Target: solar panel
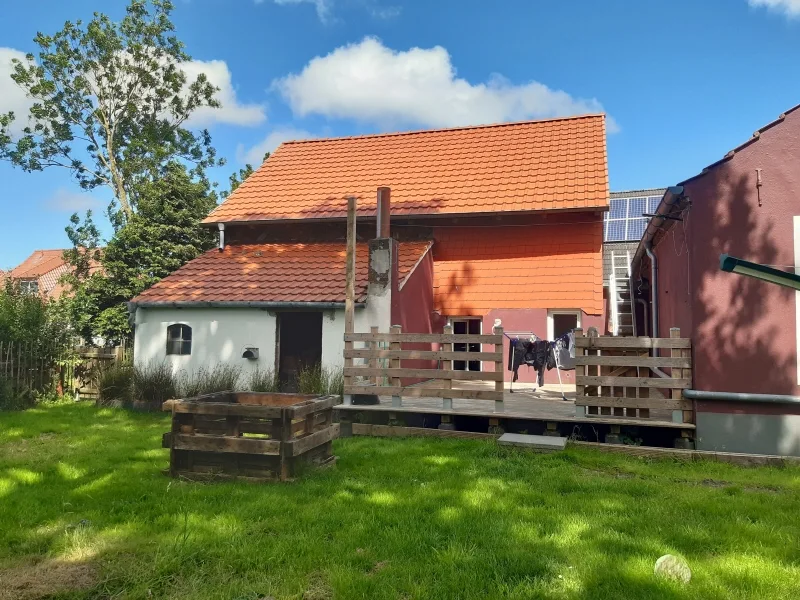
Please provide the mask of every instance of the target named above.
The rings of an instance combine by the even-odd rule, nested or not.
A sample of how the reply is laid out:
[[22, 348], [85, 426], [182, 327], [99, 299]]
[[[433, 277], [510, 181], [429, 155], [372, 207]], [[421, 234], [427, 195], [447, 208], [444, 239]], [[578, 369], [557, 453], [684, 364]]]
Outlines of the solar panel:
[[609, 210], [604, 216], [604, 241], [608, 242], [627, 241], [636, 241], [640, 240], [650, 219], [641, 216], [645, 213], [651, 213], [655, 212], [661, 200], [661, 196], [636, 196], [625, 198], [615, 198], [610, 200]]

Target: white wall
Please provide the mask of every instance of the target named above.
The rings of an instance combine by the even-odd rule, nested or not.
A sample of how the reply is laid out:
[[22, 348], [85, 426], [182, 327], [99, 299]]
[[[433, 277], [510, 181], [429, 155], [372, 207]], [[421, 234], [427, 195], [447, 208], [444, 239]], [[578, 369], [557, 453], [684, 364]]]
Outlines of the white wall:
[[[174, 372], [194, 373], [201, 368], [210, 368], [221, 362], [241, 367], [244, 375], [256, 368], [275, 369], [276, 317], [265, 310], [246, 308], [226, 308], [180, 309], [165, 307], [161, 308], [138, 308], [136, 315], [136, 327], [134, 345], [134, 355], [137, 365], [144, 365], [152, 361], [171, 363]], [[322, 328], [322, 365], [329, 367], [341, 367], [343, 363], [344, 339], [344, 309], [323, 311]], [[356, 332], [369, 332], [372, 325], [378, 326], [382, 332], [389, 332], [391, 308], [389, 293], [372, 299], [366, 308], [356, 308], [354, 327]], [[192, 327], [192, 353], [186, 356], [166, 355], [167, 326], [182, 322]], [[246, 347], [259, 347], [259, 360], [251, 360], [240, 358]]]
[[[165, 361], [172, 365], [174, 372], [184, 371], [192, 373], [202, 367], [209, 368], [220, 363], [226, 363], [241, 367], [244, 375], [256, 368], [275, 369], [275, 337], [276, 318], [264, 310], [245, 308], [187, 309], [165, 308], [138, 308], [136, 315], [136, 327], [134, 345], [134, 358], [137, 365], [144, 365], [151, 361], [161, 362]], [[166, 354], [166, 343], [167, 327], [175, 323], [183, 323], [192, 327], [192, 349], [190, 355], [180, 356]], [[242, 359], [242, 353], [246, 347], [259, 347], [259, 360]]]

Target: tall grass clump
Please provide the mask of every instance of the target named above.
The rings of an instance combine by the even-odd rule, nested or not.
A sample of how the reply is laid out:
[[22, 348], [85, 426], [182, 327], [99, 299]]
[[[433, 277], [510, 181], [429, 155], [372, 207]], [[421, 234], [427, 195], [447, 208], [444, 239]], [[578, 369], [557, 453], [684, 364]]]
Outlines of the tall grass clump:
[[302, 368], [298, 373], [296, 385], [299, 393], [303, 394], [326, 395], [336, 395], [340, 396], [343, 394], [344, 378], [342, 369], [323, 367], [318, 364], [316, 365]]
[[96, 384], [98, 391], [98, 405], [105, 406], [130, 407], [133, 397], [134, 365], [128, 361], [116, 361], [108, 366], [100, 366], [97, 374]]
[[237, 390], [241, 374], [241, 367], [225, 364], [217, 364], [212, 369], [201, 368], [191, 374], [185, 373], [179, 384], [180, 395], [185, 398], [225, 391], [232, 391]]
[[249, 374], [247, 384], [247, 390], [254, 392], [280, 392], [280, 381], [273, 369], [265, 369], [257, 368]]
[[164, 401], [177, 397], [177, 379], [168, 363], [152, 361], [144, 366], [137, 366], [133, 367], [132, 387], [133, 399], [144, 402], [152, 408], [157, 410]]

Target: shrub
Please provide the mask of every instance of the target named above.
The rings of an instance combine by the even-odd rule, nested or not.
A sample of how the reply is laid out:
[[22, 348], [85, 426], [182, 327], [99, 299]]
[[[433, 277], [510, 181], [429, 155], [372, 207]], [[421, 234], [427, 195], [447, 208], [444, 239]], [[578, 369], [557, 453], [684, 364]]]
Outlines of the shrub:
[[193, 374], [184, 374], [179, 386], [180, 395], [185, 398], [224, 391], [232, 391], [237, 389], [241, 373], [241, 369], [236, 366], [225, 364], [217, 364], [211, 369], [201, 368]]
[[19, 410], [29, 408], [35, 404], [35, 396], [32, 391], [24, 388], [10, 379], [0, 377], [0, 411]]
[[280, 392], [280, 382], [274, 371], [275, 370], [258, 368], [250, 373], [247, 386], [248, 391], [259, 392]]
[[96, 383], [99, 395], [98, 404], [102, 406], [117, 406], [130, 407], [133, 397], [134, 366], [129, 361], [115, 361], [109, 366], [101, 366], [98, 371]]
[[342, 369], [334, 369], [325, 367], [318, 364], [311, 367], [304, 367], [298, 372], [296, 381], [298, 393], [304, 394], [325, 395], [337, 395], [341, 396], [343, 392], [344, 378]]
[[152, 408], [157, 409], [166, 400], [177, 397], [177, 382], [170, 365], [165, 362], [151, 362], [144, 366], [137, 366], [133, 367], [132, 384], [133, 399], [146, 402]]

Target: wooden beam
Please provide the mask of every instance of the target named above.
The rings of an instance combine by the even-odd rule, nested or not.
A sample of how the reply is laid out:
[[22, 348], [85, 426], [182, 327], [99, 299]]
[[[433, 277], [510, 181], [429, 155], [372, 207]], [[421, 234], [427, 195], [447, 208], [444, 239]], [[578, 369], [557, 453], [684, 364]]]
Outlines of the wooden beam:
[[[445, 389], [439, 388], [390, 386], [352, 386], [345, 389], [345, 393], [353, 395], [358, 394], [386, 396], [431, 397], [444, 398], [444, 397], [498, 401], [503, 399], [503, 393], [494, 391], [484, 390]], [[367, 409], [370, 407], [358, 407]]]
[[387, 349], [389, 350], [376, 350], [362, 349], [348, 350], [346, 349], [344, 353], [345, 358], [363, 358], [367, 359], [376, 358], [416, 359], [429, 360], [440, 360], [489, 361], [493, 362], [498, 360], [502, 360], [502, 352], [455, 352], [433, 351], [401, 350]]
[[340, 429], [340, 424], [336, 423], [322, 430], [303, 437], [298, 439], [286, 442], [288, 456], [297, 456], [328, 442], [338, 437]]
[[686, 400], [674, 400], [663, 398], [643, 398], [623, 397], [601, 396], [583, 396], [576, 396], [575, 403], [576, 406], [593, 406], [616, 407], [657, 409], [674, 410], [683, 410], [687, 408], [691, 408], [691, 402]]
[[182, 413], [206, 415], [218, 415], [223, 416], [234, 415], [257, 418], [275, 418], [280, 416], [282, 411], [282, 407], [275, 407], [255, 405], [241, 405], [233, 403], [225, 403], [182, 401], [173, 401], [171, 405], [173, 413]]
[[391, 437], [430, 437], [464, 439], [474, 439], [492, 441], [496, 439], [500, 435], [485, 433], [435, 429], [427, 428], [407, 427], [353, 423], [352, 427], [353, 436]]
[[[689, 359], [684, 358], [679, 355], [675, 357], [648, 357], [626, 356], [609, 356], [605, 355], [601, 356], [592, 355], [578, 356], [576, 353], [575, 364], [580, 365], [618, 366], [629, 367], [668, 367], [687, 368], [691, 366]], [[673, 350], [679, 353], [680, 350]]]
[[177, 450], [186, 450], [210, 452], [278, 455], [280, 450], [280, 441], [266, 440], [248, 438], [198, 434], [187, 434], [173, 433], [172, 438], [173, 448]]
[[576, 337], [576, 347], [583, 348], [612, 349], [624, 349], [681, 348], [691, 348], [691, 341], [689, 338], [665, 338], [631, 337], [603, 336], [591, 338], [585, 336], [579, 339]]
[[344, 372], [344, 376], [354, 376], [373, 377], [377, 375], [382, 375], [386, 377], [396, 377], [439, 380], [449, 379], [459, 381], [503, 381], [503, 373], [483, 371], [462, 371], [431, 369], [397, 368], [387, 368], [347, 367]]
[[354, 329], [354, 316], [356, 261], [356, 221], [357, 199], [353, 196], [348, 197], [347, 214], [346, 249], [346, 291], [345, 314], [345, 333], [353, 333]]
[[502, 343], [502, 336], [483, 334], [434, 334], [400, 333], [396, 334], [390, 333], [355, 333], [349, 334], [345, 333], [345, 341], [362, 342], [369, 342], [374, 341], [390, 343], [394, 341], [406, 343], [470, 343], [493, 344]]
[[576, 382], [580, 385], [594, 385], [614, 387], [625, 387], [634, 388], [638, 387], [668, 389], [673, 389], [677, 388], [686, 389], [690, 387], [691, 382], [687, 379], [633, 377], [585, 376], [584, 377], [576, 376]]

